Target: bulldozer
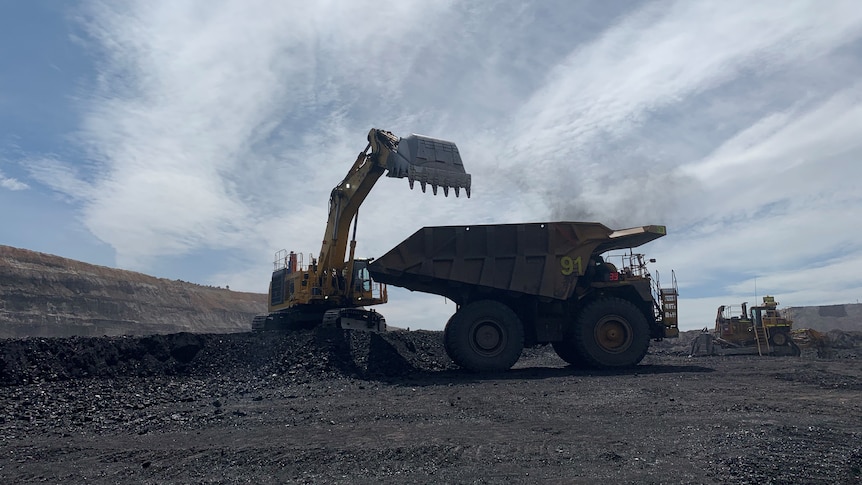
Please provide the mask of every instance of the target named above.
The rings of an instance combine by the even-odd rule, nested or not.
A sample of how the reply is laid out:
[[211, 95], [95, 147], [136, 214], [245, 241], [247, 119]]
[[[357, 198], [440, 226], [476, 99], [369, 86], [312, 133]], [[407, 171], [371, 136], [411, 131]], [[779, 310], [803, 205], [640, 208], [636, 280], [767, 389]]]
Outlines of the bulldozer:
[[792, 321], [778, 310], [778, 303], [773, 296], [763, 296], [762, 304], [748, 308], [747, 301], [738, 306], [732, 305], [722, 305], [717, 308], [715, 327], [712, 333], [706, 330], [693, 341], [690, 355], [747, 355], [800, 356], [800, 350], [792, 338]]
[[[268, 313], [254, 317], [251, 331], [270, 330], [291, 330], [313, 327], [323, 323], [330, 323], [342, 328], [381, 331], [386, 329], [385, 319], [380, 313], [366, 307], [386, 303], [388, 299], [386, 285], [373, 281], [367, 269], [370, 259], [355, 258], [355, 253], [359, 208], [382, 175], [393, 178], [407, 178], [411, 190], [417, 181], [424, 193], [429, 185], [436, 196], [440, 188], [447, 197], [451, 188], [457, 198], [463, 189], [469, 199], [471, 192], [471, 175], [465, 172], [457, 146], [452, 142], [415, 134], [401, 138], [385, 130], [371, 129], [367, 136], [368, 145], [360, 153], [344, 178], [331, 190], [328, 217], [321, 248], [317, 257], [309, 255], [306, 261], [302, 253], [284, 250], [276, 251], [269, 288]], [[351, 223], [353, 227], [352, 238], [349, 234]]]

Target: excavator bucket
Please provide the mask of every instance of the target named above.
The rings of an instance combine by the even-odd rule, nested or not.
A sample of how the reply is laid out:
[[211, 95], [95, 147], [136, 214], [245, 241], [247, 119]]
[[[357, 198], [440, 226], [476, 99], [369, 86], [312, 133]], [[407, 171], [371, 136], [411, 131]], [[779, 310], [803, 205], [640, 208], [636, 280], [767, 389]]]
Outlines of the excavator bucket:
[[418, 181], [424, 193], [428, 184], [431, 188], [435, 196], [441, 186], [446, 197], [450, 188], [454, 189], [456, 197], [460, 195], [460, 190], [464, 189], [469, 199], [471, 192], [471, 176], [464, 169], [458, 149], [454, 143], [425, 136], [413, 134], [407, 137], [400, 138], [397, 149], [391, 152], [386, 162], [387, 176], [395, 178], [408, 178], [411, 190]]

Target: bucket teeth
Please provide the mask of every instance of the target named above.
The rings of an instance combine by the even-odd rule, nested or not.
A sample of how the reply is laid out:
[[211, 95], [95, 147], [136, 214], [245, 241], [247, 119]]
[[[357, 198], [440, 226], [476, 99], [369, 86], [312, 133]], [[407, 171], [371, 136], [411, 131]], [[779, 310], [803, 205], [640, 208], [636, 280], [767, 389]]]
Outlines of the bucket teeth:
[[442, 187], [447, 197], [450, 188], [455, 189], [456, 197], [460, 195], [460, 188], [465, 189], [467, 196], [470, 197], [470, 192], [471, 178], [469, 174], [429, 167], [416, 165], [412, 165], [408, 167], [408, 179], [411, 185], [417, 180], [425, 192], [425, 185], [432, 185], [432, 191], [436, 196], [438, 187]]

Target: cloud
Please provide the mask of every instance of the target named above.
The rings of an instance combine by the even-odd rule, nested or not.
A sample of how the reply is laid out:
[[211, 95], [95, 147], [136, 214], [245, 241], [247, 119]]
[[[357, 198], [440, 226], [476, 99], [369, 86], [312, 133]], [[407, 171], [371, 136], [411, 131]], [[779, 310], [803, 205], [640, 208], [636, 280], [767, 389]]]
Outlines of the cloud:
[[31, 176], [37, 181], [53, 189], [58, 193], [65, 195], [71, 200], [79, 200], [88, 198], [93, 192], [93, 187], [81, 178], [81, 174], [75, 166], [63, 162], [53, 157], [44, 157], [40, 158], [32, 158], [25, 161], [24, 165], [26, 165]]
[[[684, 171], [704, 180], [719, 184], [738, 178], [737, 174], [743, 169], [749, 178], [770, 178], [804, 164], [822, 164], [824, 159], [832, 160], [845, 154], [857, 151], [862, 145], [855, 126], [862, 121], [862, 83], [856, 83], [835, 94], [824, 102], [804, 110], [796, 108], [783, 112], [771, 113], [725, 142], [713, 154], [694, 164], [684, 167]], [[845, 180], [848, 174], [843, 172], [835, 174], [839, 180]]]
[[[317, 180], [334, 166], [345, 172], [350, 162], [345, 160], [363, 141], [367, 121], [347, 120], [347, 114], [369, 104], [386, 107], [385, 96], [397, 97], [404, 78], [411, 74], [415, 52], [433, 41], [433, 32], [423, 28], [447, 3], [398, 2], [383, 10], [371, 2], [355, 2], [337, 7], [299, 2], [223, 2], [140, 2], [121, 5], [92, 1], [80, 17], [90, 36], [87, 46], [97, 55], [98, 75], [95, 90], [88, 96], [81, 130], [75, 135], [86, 149], [90, 164], [79, 175], [90, 187], [83, 193], [68, 180], [69, 170], [54, 188], [83, 201], [85, 224], [96, 236], [116, 247], [120, 263], [140, 267], [148, 258], [180, 253], [199, 247], [231, 248], [262, 247], [273, 227], [310, 205], [319, 206], [338, 179]], [[400, 62], [381, 62], [397, 44]], [[376, 113], [391, 117], [396, 108]]]
[[30, 188], [27, 184], [20, 181], [15, 178], [5, 176], [1, 171], [0, 173], [0, 187], [13, 191], [25, 190]]
[[[97, 70], [81, 96], [80, 126], [67, 140], [84, 153], [82, 158], [29, 155], [31, 176], [74, 201], [88, 230], [117, 250], [118, 265], [144, 271], [157, 260], [214, 250], [236, 255], [232, 267], [213, 262], [212, 283], [265, 292], [272, 252], [283, 247], [316, 256], [323, 235], [329, 192], [345, 174], [373, 126], [403, 135], [416, 132], [456, 141], [474, 182], [472, 199], [435, 197], [408, 189], [404, 180], [381, 179], [360, 210], [358, 255], [378, 256], [423, 225], [519, 222], [555, 219], [600, 221], [615, 228], [653, 223], [669, 225], [669, 235], [642, 249], [659, 258], [663, 274], [676, 267], [683, 294], [702, 307], [692, 321], [711, 320], [720, 295], [736, 297], [754, 276], [782, 275], [779, 300], [790, 305], [803, 294], [790, 274], [831, 268], [838, 253], [855, 261], [861, 231], [845, 221], [859, 207], [860, 99], [862, 12], [855, 2], [649, 2], [633, 4], [598, 2], [283, 2], [224, 0], [175, 2], [87, 2], [77, 18], [87, 34], [81, 44], [93, 57]], [[837, 278], [850, 291], [860, 284], [844, 274]], [[826, 284], [811, 284], [807, 294], [825, 295]], [[395, 303], [390, 310], [404, 316], [412, 311]]]
[[[721, 270], [760, 276], [780, 271], [790, 263], [796, 271], [820, 268], [824, 255], [844, 254], [851, 258], [859, 256], [862, 249], [858, 242], [862, 232], [846, 218], [848, 209], [858, 207], [862, 201], [858, 191], [862, 170], [857, 162], [862, 144], [853, 134], [852, 126], [862, 122], [862, 103], [858, 95], [858, 84], [852, 86], [794, 116], [770, 114], [717, 147], [711, 155], [682, 168], [701, 181], [708, 190], [684, 200], [689, 211], [685, 218], [689, 226], [672, 257], [681, 265], [700, 268], [698, 274], [689, 276], [691, 283], [705, 284], [715, 279], [711, 274]], [[839, 272], [833, 277], [852, 288], [857, 285], [847, 272]], [[710, 258], [703, 258], [704, 248], [709, 251]]]
[[[647, 212], [663, 215], [674, 199], [668, 197], [684, 186], [696, 183], [688, 172], [675, 170], [684, 161], [646, 150], [634, 143], [643, 140], [638, 131], [660, 123], [661, 118], [685, 101], [705, 95], [734, 79], [766, 77], [790, 65], [821, 57], [837, 46], [859, 36], [862, 26], [862, 13], [849, 3], [833, 4], [834, 9], [823, 10], [810, 3], [774, 4], [677, 2], [648, 4], [619, 21], [592, 41], [577, 47], [549, 73], [546, 84], [536, 91], [518, 111], [512, 133], [511, 151], [506, 157], [517, 162], [503, 176], [517, 181], [513, 190], [540, 193], [555, 214], [606, 219], [629, 225]], [[663, 180], [663, 197], [652, 198], [655, 186], [649, 180]], [[639, 208], [631, 216], [621, 215], [621, 207], [634, 205]]]

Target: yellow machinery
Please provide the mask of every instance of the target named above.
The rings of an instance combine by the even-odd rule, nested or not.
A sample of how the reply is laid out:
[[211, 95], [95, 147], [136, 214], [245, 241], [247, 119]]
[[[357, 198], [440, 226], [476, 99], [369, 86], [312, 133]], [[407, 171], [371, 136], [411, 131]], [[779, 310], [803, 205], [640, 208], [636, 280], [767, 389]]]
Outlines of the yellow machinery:
[[[373, 281], [366, 269], [370, 260], [354, 258], [359, 208], [379, 178], [385, 173], [390, 178], [408, 178], [410, 187], [419, 182], [423, 192], [429, 184], [434, 194], [441, 188], [447, 197], [451, 187], [458, 197], [462, 188], [470, 197], [471, 177], [464, 169], [457, 147], [454, 143], [419, 135], [398, 138], [388, 131], [373, 129], [368, 134], [368, 145], [359, 155], [343, 180], [332, 190], [329, 201], [329, 215], [319, 256], [303, 262], [302, 254], [283, 250], [276, 253], [269, 291], [268, 314], [255, 317], [252, 323], [252, 330], [303, 328], [330, 321], [340, 327], [380, 330], [385, 329], [385, 321], [379, 313], [362, 307], [386, 303], [387, 293], [385, 285]], [[348, 240], [351, 221], [353, 225], [353, 237]]]
[[760, 355], [800, 355], [800, 349], [791, 339], [792, 321], [784, 316], [777, 308], [778, 304], [772, 296], [765, 296], [761, 305], [747, 308], [747, 303], [743, 303], [739, 306], [723, 305], [718, 308], [714, 332], [710, 335], [706, 333], [693, 341], [691, 355], [706, 355], [710, 354], [731, 355], [755, 354]]

